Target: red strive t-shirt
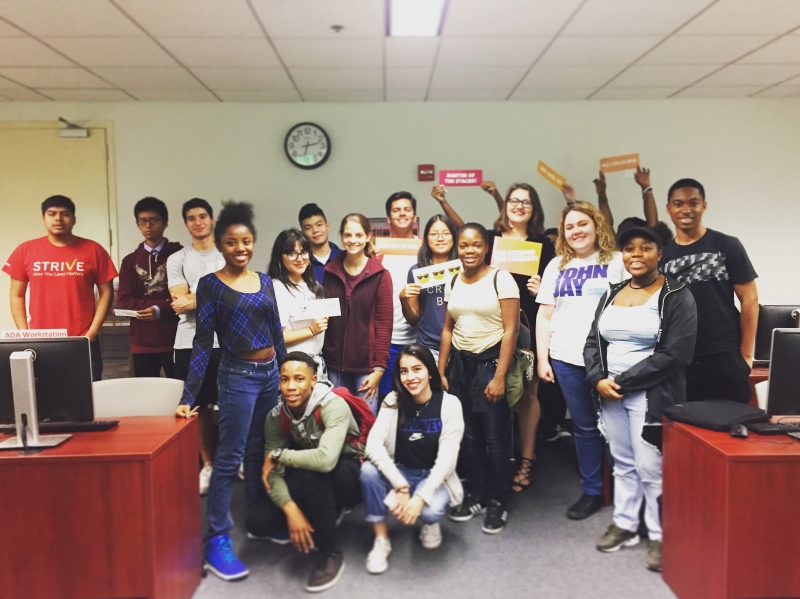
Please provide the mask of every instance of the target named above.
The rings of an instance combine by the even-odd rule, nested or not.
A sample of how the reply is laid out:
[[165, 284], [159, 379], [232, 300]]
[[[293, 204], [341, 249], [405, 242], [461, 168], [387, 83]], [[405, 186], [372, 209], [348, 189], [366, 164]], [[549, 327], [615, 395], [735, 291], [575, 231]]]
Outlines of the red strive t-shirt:
[[28, 283], [29, 299], [29, 328], [34, 329], [66, 329], [69, 336], [81, 336], [86, 334], [94, 318], [96, 305], [94, 287], [112, 281], [118, 273], [105, 249], [94, 241], [78, 237], [68, 246], [61, 247], [53, 245], [46, 236], [19, 244], [2, 269], [14, 279]]

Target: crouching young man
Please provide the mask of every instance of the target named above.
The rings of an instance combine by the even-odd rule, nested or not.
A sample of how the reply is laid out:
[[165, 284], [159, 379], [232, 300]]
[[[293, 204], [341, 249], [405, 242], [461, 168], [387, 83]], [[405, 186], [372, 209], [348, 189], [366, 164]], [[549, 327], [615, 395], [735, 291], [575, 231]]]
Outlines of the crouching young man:
[[248, 516], [248, 529], [251, 538], [261, 536], [274, 540], [287, 530], [292, 543], [297, 550], [307, 554], [314, 546], [320, 550], [306, 587], [307, 592], [325, 591], [337, 582], [344, 568], [343, 556], [337, 545], [337, 516], [340, 510], [354, 506], [361, 501], [359, 477], [360, 463], [358, 446], [351, 441], [359, 437], [359, 427], [347, 401], [333, 393], [331, 383], [316, 380], [317, 364], [308, 354], [292, 351], [282, 360], [279, 380], [281, 399], [268, 416], [265, 427], [265, 456], [262, 478], [273, 505], [264, 505], [264, 513]]

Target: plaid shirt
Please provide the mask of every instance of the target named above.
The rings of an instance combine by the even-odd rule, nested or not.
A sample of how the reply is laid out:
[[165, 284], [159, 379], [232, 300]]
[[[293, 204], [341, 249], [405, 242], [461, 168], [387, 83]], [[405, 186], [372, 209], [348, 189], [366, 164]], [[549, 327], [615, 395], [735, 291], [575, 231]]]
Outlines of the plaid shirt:
[[192, 357], [181, 403], [193, 405], [202, 383], [213, 347], [215, 331], [218, 337], [220, 348], [225, 352], [232, 355], [273, 346], [279, 357], [286, 356], [286, 350], [272, 280], [266, 274], [258, 273], [262, 288], [256, 293], [241, 293], [226, 285], [213, 273], [200, 278], [196, 293], [196, 332], [193, 343]]

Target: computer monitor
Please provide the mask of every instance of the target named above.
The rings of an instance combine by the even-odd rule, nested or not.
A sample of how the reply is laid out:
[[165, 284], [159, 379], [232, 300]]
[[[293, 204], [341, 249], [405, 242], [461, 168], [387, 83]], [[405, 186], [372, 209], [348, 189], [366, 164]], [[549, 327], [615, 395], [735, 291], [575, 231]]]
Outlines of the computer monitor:
[[767, 402], [767, 412], [770, 416], [775, 415], [800, 415], [800, 328], [776, 328], [773, 332], [770, 362]]
[[94, 421], [94, 412], [89, 341], [87, 337], [68, 337], [49, 339], [0, 339], [0, 424], [14, 424], [15, 420], [11, 375], [10, 356], [15, 351], [31, 350], [36, 355], [33, 364], [39, 422], [55, 421], [84, 422]]
[[793, 315], [800, 309], [799, 305], [759, 305], [759, 309], [754, 356], [754, 367], [764, 367], [769, 365], [772, 337], [772, 331], [776, 328], [790, 328], [800, 326], [800, 321]]

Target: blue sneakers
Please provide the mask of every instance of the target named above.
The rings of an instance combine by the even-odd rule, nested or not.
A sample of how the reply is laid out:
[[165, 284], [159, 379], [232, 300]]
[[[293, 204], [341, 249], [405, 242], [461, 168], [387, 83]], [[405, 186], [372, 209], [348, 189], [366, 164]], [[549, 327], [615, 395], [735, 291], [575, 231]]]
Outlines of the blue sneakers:
[[213, 537], [207, 542], [205, 550], [205, 568], [209, 570], [222, 579], [228, 581], [232, 581], [242, 579], [248, 576], [249, 572], [247, 568], [238, 558], [235, 554], [233, 549], [232, 542], [228, 534], [224, 534]]

